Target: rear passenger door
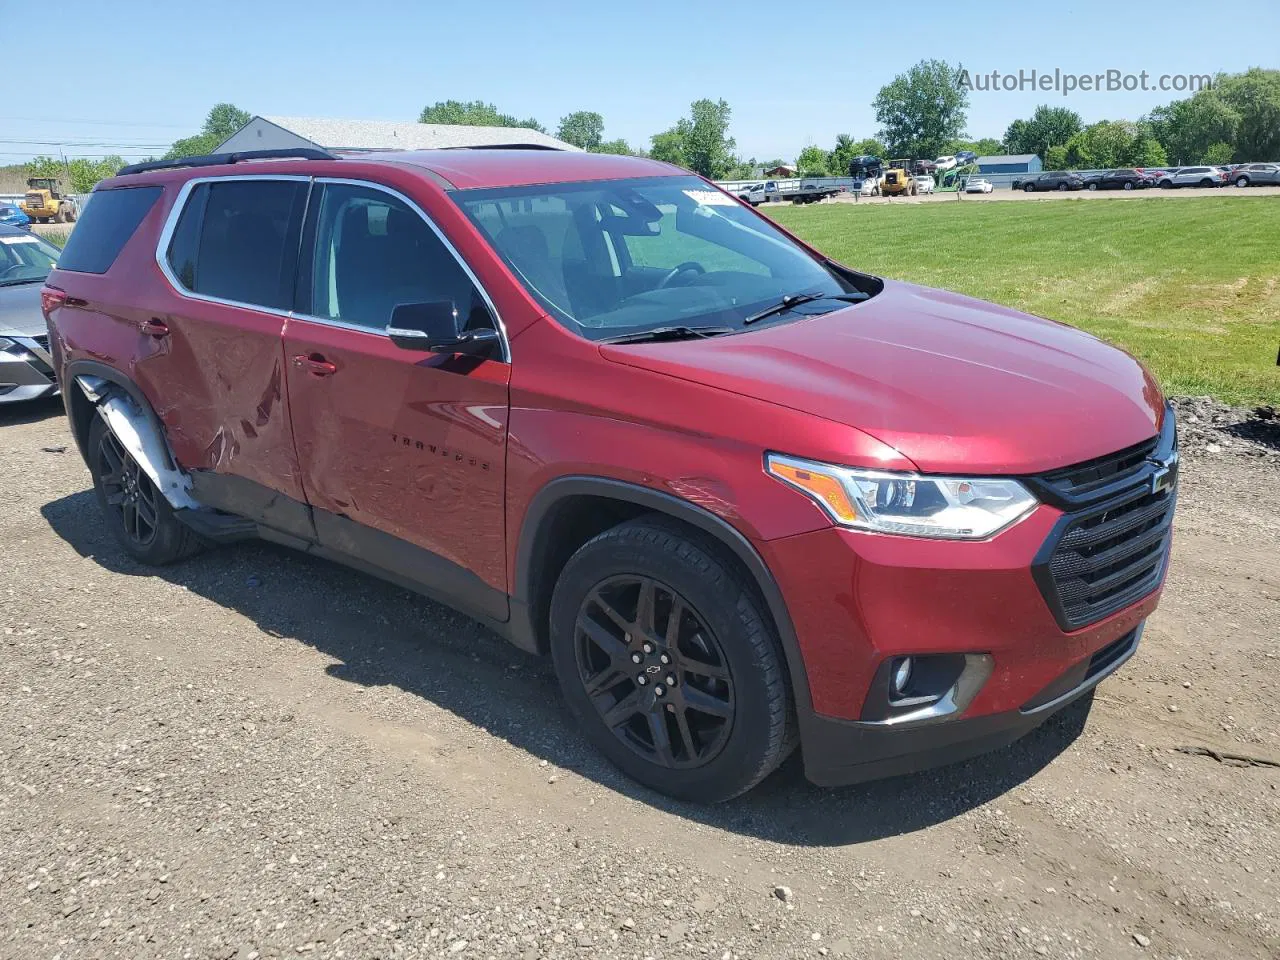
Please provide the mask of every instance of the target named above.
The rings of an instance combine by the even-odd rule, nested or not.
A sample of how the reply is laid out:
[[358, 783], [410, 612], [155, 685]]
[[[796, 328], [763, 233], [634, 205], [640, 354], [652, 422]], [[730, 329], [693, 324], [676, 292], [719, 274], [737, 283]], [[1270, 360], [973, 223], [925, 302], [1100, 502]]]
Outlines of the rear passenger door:
[[504, 486], [509, 372], [505, 338], [502, 353], [487, 360], [398, 348], [385, 334], [395, 305], [450, 300], [468, 327], [498, 326], [495, 309], [467, 267], [425, 212], [410, 198], [372, 183], [317, 179], [307, 219], [298, 279], [297, 312], [286, 328], [287, 381], [303, 483], [321, 544], [384, 570], [407, 576], [470, 612], [501, 620], [507, 619]]
[[292, 299], [299, 240], [310, 184], [308, 177], [245, 176], [195, 179], [184, 185], [169, 215], [157, 249], [157, 261], [168, 282], [164, 298], [144, 321], [144, 334], [156, 348], [137, 362], [135, 378], [156, 404], [179, 462], [192, 472], [196, 495], [201, 501], [304, 536], [309, 530], [288, 412], [281, 337]]

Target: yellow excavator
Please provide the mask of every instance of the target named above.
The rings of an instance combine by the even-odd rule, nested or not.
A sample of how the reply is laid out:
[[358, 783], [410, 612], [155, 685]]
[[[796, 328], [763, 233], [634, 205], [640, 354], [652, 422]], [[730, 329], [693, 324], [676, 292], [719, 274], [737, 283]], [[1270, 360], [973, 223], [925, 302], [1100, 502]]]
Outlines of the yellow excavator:
[[62, 181], [56, 178], [29, 178], [27, 182], [28, 189], [23, 200], [19, 202], [19, 207], [34, 221], [43, 223], [54, 222], [75, 222], [79, 213], [78, 202], [64, 191]]

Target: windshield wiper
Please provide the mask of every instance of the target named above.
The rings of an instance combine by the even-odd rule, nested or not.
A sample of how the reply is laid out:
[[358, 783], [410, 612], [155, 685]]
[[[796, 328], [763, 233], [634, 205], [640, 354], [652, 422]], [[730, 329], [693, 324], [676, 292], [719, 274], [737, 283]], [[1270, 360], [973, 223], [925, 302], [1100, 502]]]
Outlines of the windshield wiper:
[[705, 338], [734, 332], [734, 328], [723, 326], [701, 326], [697, 327], [681, 326], [667, 326], [603, 339], [597, 342], [609, 344], [619, 344], [643, 342], [669, 341]]
[[43, 283], [46, 278], [42, 277], [38, 278], [27, 278], [4, 280], [0, 280], [0, 287], [33, 283]]
[[838, 300], [846, 302], [859, 302], [868, 298], [867, 294], [861, 292], [844, 294], [802, 293], [785, 295], [778, 303], [745, 318], [743, 324], [748, 325], [784, 312], [804, 303], [820, 300]]

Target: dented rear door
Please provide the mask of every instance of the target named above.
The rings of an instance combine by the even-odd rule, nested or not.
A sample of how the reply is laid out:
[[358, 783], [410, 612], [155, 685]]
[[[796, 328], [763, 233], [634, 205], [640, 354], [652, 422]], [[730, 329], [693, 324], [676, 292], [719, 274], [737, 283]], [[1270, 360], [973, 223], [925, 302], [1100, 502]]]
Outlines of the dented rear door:
[[160, 237], [156, 260], [167, 281], [162, 298], [137, 321], [141, 344], [134, 376], [164, 421], [177, 461], [194, 476], [199, 497], [213, 505], [261, 519], [273, 493], [283, 494], [301, 506], [303, 499], [285, 387], [282, 335], [291, 302], [301, 224], [310, 185], [309, 177], [249, 176], [191, 180], [183, 187]]

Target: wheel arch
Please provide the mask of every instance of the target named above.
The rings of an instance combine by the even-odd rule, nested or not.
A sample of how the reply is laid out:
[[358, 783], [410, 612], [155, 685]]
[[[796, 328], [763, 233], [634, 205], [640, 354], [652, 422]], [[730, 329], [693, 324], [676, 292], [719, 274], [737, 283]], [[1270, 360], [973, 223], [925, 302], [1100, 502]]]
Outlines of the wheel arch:
[[561, 569], [581, 544], [616, 524], [645, 515], [657, 515], [689, 529], [698, 541], [730, 562], [754, 591], [781, 642], [797, 711], [802, 717], [812, 710], [809, 686], [799, 644], [779, 586], [753, 544], [738, 529], [718, 515], [690, 501], [641, 485], [603, 477], [576, 475], [553, 479], [536, 493], [526, 509], [517, 544], [511, 610], [510, 638], [520, 647], [543, 654], [548, 650], [550, 596]]
[[[88, 435], [95, 409], [105, 396], [90, 397], [89, 387], [77, 381], [78, 377], [93, 377], [107, 382], [127, 394], [142, 412], [150, 428], [160, 442], [165, 461], [162, 466], [169, 469], [178, 469], [169, 449], [163, 425], [143, 391], [127, 375], [117, 369], [97, 361], [85, 360], [73, 360], [66, 364], [63, 375], [68, 384], [63, 387], [66, 408], [72, 431], [83, 458], [88, 463]], [[71, 381], [76, 381], [77, 389], [70, 389]]]

